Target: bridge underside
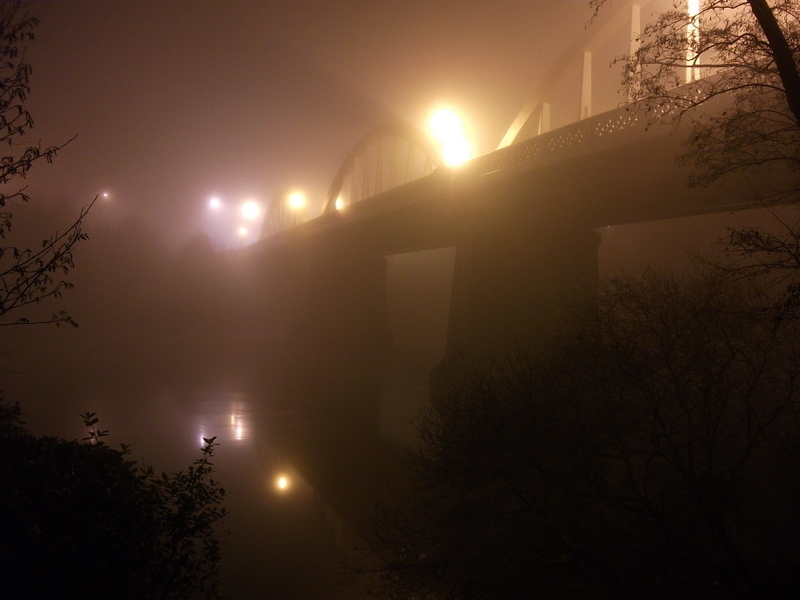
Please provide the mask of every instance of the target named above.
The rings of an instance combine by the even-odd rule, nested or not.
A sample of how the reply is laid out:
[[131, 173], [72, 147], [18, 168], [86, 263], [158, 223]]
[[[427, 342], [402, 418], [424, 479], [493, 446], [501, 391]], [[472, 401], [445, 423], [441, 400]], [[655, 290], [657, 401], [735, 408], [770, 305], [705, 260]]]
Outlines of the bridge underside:
[[[358, 492], [373, 485], [363, 473], [387, 472], [363, 461], [394, 461], [392, 447], [382, 436], [381, 406], [393, 401], [384, 390], [391, 357], [397, 356], [396, 338], [387, 324], [387, 266], [399, 255], [449, 248], [443, 262], [451, 278], [444, 358], [433, 371], [434, 390], [447, 366], [462, 356], [502, 351], [512, 344], [528, 341], [555, 319], [566, 296], [596, 280], [598, 267], [598, 237], [594, 230], [600, 226], [752, 207], [755, 189], [768, 193], [775, 174], [766, 172], [757, 177], [737, 175], [709, 188], [687, 188], [686, 173], [672, 158], [682, 150], [681, 137], [665, 126], [645, 131], [622, 130], [578, 148], [558, 145], [564, 131], [506, 148], [476, 160], [457, 171], [439, 169], [431, 175], [276, 234], [249, 249], [250, 271], [264, 294], [266, 358], [271, 394], [308, 414], [309, 438], [295, 457], [322, 488], [334, 472], [355, 496], [368, 498], [371, 494]], [[341, 502], [341, 512], [355, 517], [368, 506], [351, 500]], [[333, 447], [340, 449], [335, 464], [324, 461]], [[349, 469], [341, 466], [343, 447], [350, 463]], [[537, 152], [535, 145], [549, 144], [549, 153]], [[590, 118], [579, 127], [594, 126]], [[439, 289], [437, 303], [445, 296]]]

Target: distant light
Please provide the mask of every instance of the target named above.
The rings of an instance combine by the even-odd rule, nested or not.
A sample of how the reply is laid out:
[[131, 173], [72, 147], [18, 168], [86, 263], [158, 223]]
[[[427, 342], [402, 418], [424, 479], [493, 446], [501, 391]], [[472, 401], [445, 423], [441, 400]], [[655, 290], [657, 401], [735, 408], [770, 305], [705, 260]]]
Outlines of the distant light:
[[431, 134], [441, 147], [442, 158], [446, 165], [455, 166], [466, 162], [471, 156], [471, 147], [466, 135], [462, 121], [456, 112], [446, 107], [435, 111], [429, 119], [429, 127]]
[[247, 201], [242, 205], [241, 209], [241, 213], [244, 218], [248, 220], [253, 220], [257, 218], [260, 214], [261, 208], [257, 202], [253, 201]]
[[222, 207], [222, 203], [218, 197], [211, 197], [208, 204], [210, 209], [214, 210], [218, 210]]
[[242, 440], [244, 436], [243, 433], [243, 429], [242, 425], [237, 425], [236, 428], [235, 432], [235, 436], [236, 440]]
[[462, 164], [470, 159], [471, 155], [471, 151], [469, 143], [465, 138], [455, 138], [442, 143], [442, 157], [445, 163], [450, 166], [456, 166]]
[[687, 45], [686, 54], [687, 66], [685, 80], [688, 83], [701, 78], [700, 67], [700, 56], [696, 54], [700, 40], [700, 25], [699, 21], [700, 9], [700, 0], [687, 0], [687, 7], [689, 21], [687, 28]]
[[248, 232], [247, 228], [243, 227], [239, 227], [238, 231], [238, 235], [242, 237], [243, 237], [247, 236]]
[[336, 198], [335, 205], [335, 209], [337, 210], [341, 210], [344, 206], [344, 199], [340, 196]]
[[303, 208], [306, 204], [307, 200], [305, 196], [302, 192], [293, 192], [288, 195], [287, 202], [290, 208], [294, 210], [299, 210]]
[[102, 192], [102, 197], [104, 198], [108, 198], [109, 196], [108, 192], [104, 192], [103, 194]]
[[456, 136], [461, 136], [463, 133], [461, 120], [457, 114], [450, 109], [443, 108], [435, 111], [431, 116], [429, 122], [430, 131], [434, 138], [441, 142], [451, 139]]
[[290, 483], [289, 478], [285, 475], [281, 475], [276, 478], [275, 482], [275, 486], [281, 491], [285, 491], [289, 489]]

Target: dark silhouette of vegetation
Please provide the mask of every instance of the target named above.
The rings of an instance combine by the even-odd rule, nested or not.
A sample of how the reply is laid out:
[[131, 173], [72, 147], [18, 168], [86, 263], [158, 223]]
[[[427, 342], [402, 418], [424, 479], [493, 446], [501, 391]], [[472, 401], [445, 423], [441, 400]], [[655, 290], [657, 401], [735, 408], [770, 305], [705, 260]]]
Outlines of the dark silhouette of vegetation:
[[[647, 110], [653, 120], [675, 119], [691, 128], [687, 154], [680, 159], [693, 168], [692, 184], [707, 184], [730, 172], [781, 164], [795, 170], [800, 167], [800, 153], [797, 142], [800, 131], [800, 69], [794, 57], [800, 53], [800, 3], [795, 0], [780, 0], [769, 6], [765, 0], [705, 0], [699, 3], [697, 14], [689, 14], [687, 1], [675, 0], [672, 9], [656, 15], [638, 36], [638, 50], [623, 59], [625, 64], [623, 84], [629, 98]], [[609, 0], [591, 0], [590, 5], [598, 11]], [[797, 188], [793, 185], [786, 193], [794, 195]]]
[[[226, 492], [211, 476], [215, 438], [206, 439], [201, 456], [183, 472], [157, 475], [154, 470], [127, 459], [128, 448], [112, 449], [102, 440], [108, 433], [97, 428], [98, 418], [91, 412], [82, 416], [90, 432], [83, 442], [34, 436], [22, 425], [19, 406], [0, 403], [0, 594], [5, 598], [94, 598], [179, 600], [217, 598], [222, 540], [213, 527], [226, 513], [220, 505]], [[87, 236], [81, 228], [90, 204], [70, 227], [45, 239], [38, 250], [5, 244], [12, 226], [11, 206], [30, 200], [20, 182], [37, 160], [51, 161], [60, 148], [25, 142], [33, 121], [25, 106], [32, 66], [25, 62], [24, 49], [38, 22], [19, 1], [0, 4], [0, 141], [9, 152], [0, 158], [0, 239], [0, 326], [41, 323], [78, 325], [64, 310], [47, 316], [27, 311], [48, 298], [56, 298], [73, 285], [65, 279], [73, 267], [73, 250]]]
[[35, 310], [33, 315], [26, 312], [48, 298], [56, 298], [73, 285], [64, 278], [73, 267], [73, 252], [78, 243], [87, 239], [87, 235], [82, 229], [83, 220], [92, 204], [81, 211], [76, 221], [62, 233], [56, 232], [41, 242], [40, 248], [33, 249], [6, 243], [12, 228], [13, 215], [9, 207], [15, 204], [28, 202], [29, 198], [19, 180], [26, 178], [34, 163], [43, 159], [50, 163], [63, 146], [42, 147], [40, 143], [32, 143], [26, 140], [34, 121], [24, 105], [30, 89], [31, 65], [25, 61], [25, 45], [35, 37], [33, 31], [38, 22], [26, 9], [21, 1], [0, 2], [0, 144], [7, 149], [0, 159], [0, 326], [27, 324], [69, 324], [77, 327], [76, 323], [64, 310], [46, 315]]
[[107, 432], [96, 429], [97, 417], [90, 412], [83, 416], [90, 433], [82, 442], [33, 435], [21, 424], [17, 405], [0, 404], [0, 512], [0, 574], [4, 598], [27, 598], [204, 599], [219, 598], [218, 581], [222, 540], [213, 527], [226, 513], [220, 506], [226, 491], [212, 478], [215, 438], [206, 439], [201, 456], [185, 471], [157, 476], [153, 470], [127, 459], [128, 447], [116, 451], [102, 441]]
[[365, 545], [354, 567], [379, 597], [395, 599], [650, 598], [789, 598], [800, 594], [800, 558], [797, 554], [800, 450], [800, 340], [797, 321], [776, 320], [770, 305], [760, 294], [717, 271], [684, 279], [649, 270], [640, 277], [620, 276], [601, 283], [598, 293], [572, 309], [568, 323], [555, 335], [493, 364], [465, 364], [451, 374], [449, 389], [418, 417], [419, 444], [408, 459], [410, 490], [386, 496], [364, 532]]
[[[772, 209], [777, 204], [796, 204], [800, 198], [795, 174], [800, 168], [800, 62], [800, 1], [780, 0], [769, 3], [765, 0], [702, 0], [695, 15], [688, 12], [688, 2], [679, 0], [644, 27], [637, 40], [639, 46], [633, 55], [625, 57], [623, 85], [629, 97], [654, 120], [672, 120], [690, 127], [686, 153], [677, 159], [692, 169], [689, 184], [706, 185], [730, 173], [746, 170], [771, 169], [781, 175], [774, 180], [772, 190], [752, 199]], [[800, 300], [800, 220], [789, 210], [776, 211], [771, 227], [730, 228], [720, 243], [731, 261], [724, 266], [729, 273], [746, 278], [770, 276], [772, 286], [782, 286], [785, 291], [777, 300], [783, 318], [797, 317]], [[590, 4], [597, 12], [610, 0], [591, 0]]]

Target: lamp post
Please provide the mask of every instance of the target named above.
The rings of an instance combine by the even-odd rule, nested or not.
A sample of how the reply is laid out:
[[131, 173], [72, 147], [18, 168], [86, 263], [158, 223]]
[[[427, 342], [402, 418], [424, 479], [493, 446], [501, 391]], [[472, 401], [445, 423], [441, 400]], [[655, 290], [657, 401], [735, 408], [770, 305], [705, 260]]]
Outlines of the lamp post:
[[429, 119], [429, 129], [432, 136], [438, 143], [441, 149], [442, 159], [447, 166], [458, 166], [471, 158], [471, 151], [462, 120], [456, 112], [448, 108], [442, 108], [435, 111]]

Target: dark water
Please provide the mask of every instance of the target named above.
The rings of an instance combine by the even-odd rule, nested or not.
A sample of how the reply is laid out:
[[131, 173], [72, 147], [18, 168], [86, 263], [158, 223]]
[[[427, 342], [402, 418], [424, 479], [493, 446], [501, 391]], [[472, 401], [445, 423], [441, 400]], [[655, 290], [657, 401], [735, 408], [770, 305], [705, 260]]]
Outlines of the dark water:
[[[177, 387], [174, 381], [158, 381], [144, 373], [136, 384], [120, 379], [121, 385], [112, 385], [113, 377], [102, 380], [103, 385], [94, 390], [89, 379], [59, 372], [56, 362], [36, 363], [21, 373], [6, 373], [3, 377], [4, 397], [22, 402], [24, 418], [33, 432], [73, 439], [86, 435], [78, 414], [90, 410], [101, 416], [100, 427], [109, 431], [108, 444], [129, 443], [132, 448], [132, 457], [165, 472], [184, 469], [199, 455], [203, 437], [216, 436], [215, 477], [228, 492], [225, 504], [230, 513], [219, 529], [227, 534], [222, 571], [225, 596], [230, 599], [283, 598], [355, 598], [337, 573], [340, 563], [323, 522], [328, 510], [324, 502], [292, 464], [284, 443], [305, 430], [304, 416], [289, 409], [271, 408], [269, 398], [242, 391], [219, 389], [212, 392], [187, 385]], [[41, 359], [50, 350], [55, 357], [65, 347], [71, 331], [41, 334], [52, 343], [38, 345]], [[282, 477], [285, 487], [277, 485]]]
[[[217, 477], [229, 493], [225, 504], [231, 514], [222, 526], [228, 534], [224, 557], [223, 582], [228, 599], [283, 598], [363, 598], [338, 575], [341, 525], [327, 498], [329, 490], [312, 485], [313, 460], [302, 465], [295, 458], [306, 441], [310, 424], [303, 408], [285, 395], [277, 401], [263, 349], [272, 324], [258, 321], [258, 297], [246, 311], [236, 306], [235, 288], [222, 286], [202, 267], [194, 274], [163, 268], [160, 255], [127, 263], [112, 252], [118, 240], [109, 237], [106, 248], [101, 238], [84, 262], [86, 273], [64, 302], [81, 322], [81, 328], [4, 328], [0, 341], [0, 389], [7, 400], [20, 402], [31, 431], [71, 439], [85, 436], [79, 413], [97, 411], [112, 443], [131, 444], [133, 457], [166, 472], [186, 468], [199, 454], [202, 438], [216, 436], [219, 445], [215, 458]], [[393, 347], [382, 378], [379, 434], [399, 447], [412, 442], [414, 433], [408, 418], [426, 402], [428, 375], [444, 352], [453, 252], [449, 249], [388, 259], [386, 317]], [[688, 264], [688, 251], [706, 251], [727, 225], [747, 223], [753, 215], [737, 214], [601, 229], [601, 272], [623, 267], [632, 270], [653, 261], [666, 265]], [[340, 456], [333, 445], [323, 456], [328, 474], [346, 462], [344, 492], [356, 490], [363, 459], [356, 445]], [[179, 293], [189, 285], [174, 274], [178, 271], [188, 281], [209, 282], [188, 299]], [[276, 487], [278, 477], [286, 477], [287, 489]]]

